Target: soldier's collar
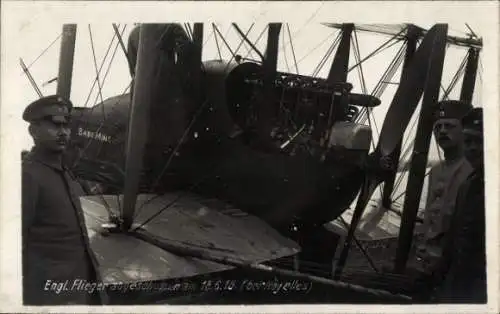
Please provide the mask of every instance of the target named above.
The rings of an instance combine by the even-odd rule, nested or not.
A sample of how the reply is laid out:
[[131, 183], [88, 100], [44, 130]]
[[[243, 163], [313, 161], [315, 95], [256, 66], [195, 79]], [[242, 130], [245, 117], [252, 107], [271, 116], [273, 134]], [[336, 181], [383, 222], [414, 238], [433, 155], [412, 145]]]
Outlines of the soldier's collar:
[[63, 167], [62, 162], [62, 158], [54, 158], [54, 155], [52, 155], [43, 150], [38, 148], [35, 146], [26, 157], [30, 159], [41, 163], [56, 170], [61, 171], [65, 170], [65, 167]]

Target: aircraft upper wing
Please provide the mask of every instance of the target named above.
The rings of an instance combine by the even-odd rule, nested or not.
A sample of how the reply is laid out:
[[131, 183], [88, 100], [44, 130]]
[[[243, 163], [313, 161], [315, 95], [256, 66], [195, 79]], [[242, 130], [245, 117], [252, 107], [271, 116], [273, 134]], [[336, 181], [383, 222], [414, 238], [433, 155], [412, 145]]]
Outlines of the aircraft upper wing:
[[[205, 199], [195, 195], [174, 193], [165, 195], [140, 194], [137, 202], [135, 223], [140, 224], [163, 208], [167, 207], [162, 213], [143, 226], [139, 232], [146, 233], [156, 240], [168, 243], [182, 245], [208, 252], [218, 257], [235, 257], [247, 262], [263, 262], [298, 253], [300, 249], [296, 243], [284, 237], [261, 220], [229, 206], [219, 201]], [[91, 247], [95, 253], [100, 264], [100, 272], [105, 284], [162, 280], [188, 277], [231, 269], [233, 267], [194, 258], [178, 256], [133, 236], [119, 233], [102, 234], [102, 224], [108, 222], [106, 206], [114, 213], [118, 213], [119, 207], [123, 202], [123, 195], [82, 196], [82, 204], [85, 214]]]

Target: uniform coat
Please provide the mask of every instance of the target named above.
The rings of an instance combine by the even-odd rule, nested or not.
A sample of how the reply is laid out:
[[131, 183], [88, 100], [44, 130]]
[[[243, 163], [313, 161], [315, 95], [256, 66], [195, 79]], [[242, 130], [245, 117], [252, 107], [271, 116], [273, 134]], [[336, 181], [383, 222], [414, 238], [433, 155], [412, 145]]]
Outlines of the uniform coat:
[[457, 208], [453, 217], [450, 233], [447, 239], [442, 269], [446, 274], [445, 280], [439, 295], [440, 301], [444, 303], [487, 303], [486, 266], [485, 227], [484, 177], [484, 173], [474, 172], [461, 187], [457, 202]]
[[59, 164], [55, 163], [44, 153], [35, 148], [25, 156], [22, 165], [22, 224], [23, 246], [23, 285], [24, 303], [28, 305], [59, 304], [89, 304], [97, 302], [96, 297], [97, 293], [89, 293], [78, 289], [73, 285], [76, 279], [93, 282], [97, 282], [97, 262], [90, 248], [84, 217], [79, 198], [82, 192], [81, 188], [70, 172]]
[[459, 189], [462, 184], [472, 172], [472, 167], [466, 159], [463, 157], [452, 163], [443, 162], [432, 168], [429, 177], [428, 194], [427, 202], [424, 214], [424, 221], [423, 228], [424, 233], [423, 238], [417, 246], [420, 252], [419, 255], [424, 260], [422, 265], [424, 272], [428, 272], [434, 264], [438, 262], [442, 254], [442, 250], [444, 245], [444, 238], [450, 227], [450, 221], [456, 206], [456, 201]]

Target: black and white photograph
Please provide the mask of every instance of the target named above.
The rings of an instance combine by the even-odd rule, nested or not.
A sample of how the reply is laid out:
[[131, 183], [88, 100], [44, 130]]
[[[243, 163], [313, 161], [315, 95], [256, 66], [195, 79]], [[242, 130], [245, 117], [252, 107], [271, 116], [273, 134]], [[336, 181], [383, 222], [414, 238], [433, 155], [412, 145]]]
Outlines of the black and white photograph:
[[422, 306], [431, 311], [441, 305], [477, 307], [482, 314], [498, 312], [498, 48], [498, 3], [423, 6], [420, 15], [410, 9], [418, 3], [363, 2], [195, 3], [116, 2], [99, 5], [98, 1], [69, 3], [53, 1], [42, 4], [6, 2], [2, 23], [1, 189], [2, 193], [1, 241], [10, 245], [2, 249], [2, 296], [13, 309], [110, 307], [165, 310], [165, 306], [279, 306], [294, 311], [296, 305], [361, 306]]

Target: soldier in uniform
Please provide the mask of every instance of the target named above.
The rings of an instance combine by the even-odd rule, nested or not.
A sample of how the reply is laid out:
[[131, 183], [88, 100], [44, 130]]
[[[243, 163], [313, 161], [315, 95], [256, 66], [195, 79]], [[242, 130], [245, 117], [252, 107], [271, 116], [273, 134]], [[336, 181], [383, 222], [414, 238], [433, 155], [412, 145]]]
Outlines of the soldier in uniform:
[[457, 207], [454, 214], [440, 271], [446, 274], [444, 283], [438, 297], [440, 302], [447, 303], [487, 303], [486, 266], [485, 228], [484, 178], [483, 128], [483, 116], [481, 108], [475, 108], [463, 119], [465, 142], [465, 154], [474, 170], [460, 188], [457, 201]]
[[23, 262], [23, 297], [25, 305], [99, 304], [98, 291], [84, 290], [81, 282], [96, 283], [97, 277], [96, 271], [97, 267], [96, 260], [90, 249], [83, 213], [79, 199], [82, 192], [81, 188], [63, 163], [63, 156], [70, 139], [69, 119], [72, 103], [58, 96], [48, 96], [31, 103], [23, 112], [23, 119], [29, 123], [29, 131], [35, 146], [23, 157], [22, 168], [22, 214]]
[[455, 208], [455, 203], [459, 187], [473, 170], [464, 155], [464, 145], [461, 120], [473, 106], [469, 104], [454, 100], [447, 100], [439, 103], [435, 118], [434, 135], [440, 147], [444, 153], [444, 160], [430, 169], [427, 197], [422, 233], [416, 240], [416, 262], [412, 267], [418, 277], [416, 289], [423, 291], [418, 292], [423, 299], [427, 299], [433, 287], [428, 285], [435, 285], [435, 278], [434, 269], [441, 259], [445, 235], [449, 229], [452, 214]]

